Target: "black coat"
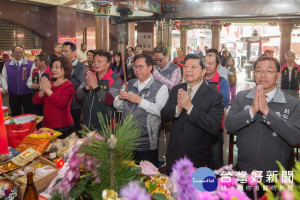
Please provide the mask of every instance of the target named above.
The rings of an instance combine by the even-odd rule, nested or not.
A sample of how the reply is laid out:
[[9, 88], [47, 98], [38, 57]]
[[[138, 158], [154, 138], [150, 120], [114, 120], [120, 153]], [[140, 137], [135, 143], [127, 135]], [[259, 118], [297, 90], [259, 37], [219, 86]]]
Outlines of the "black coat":
[[187, 88], [187, 83], [185, 83], [174, 86], [170, 93], [169, 98], [165, 106], [161, 111], [161, 119], [166, 122], [172, 121], [171, 132], [167, 152], [167, 174], [171, 173], [173, 164], [179, 159], [184, 157], [186, 155], [193, 163], [196, 168], [205, 166], [210, 167], [211, 165], [211, 146], [213, 145], [215, 137], [219, 132], [223, 112], [222, 99], [222, 95], [216, 90], [203, 82], [192, 99], [193, 108], [189, 116], [184, 109], [177, 119], [175, 118], [178, 89], [183, 88], [186, 92]]

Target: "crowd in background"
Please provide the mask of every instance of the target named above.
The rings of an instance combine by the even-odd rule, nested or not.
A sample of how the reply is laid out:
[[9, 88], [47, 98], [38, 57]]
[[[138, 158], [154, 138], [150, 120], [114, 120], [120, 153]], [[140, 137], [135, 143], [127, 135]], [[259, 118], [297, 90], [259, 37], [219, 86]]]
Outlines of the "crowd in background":
[[[68, 42], [62, 44], [56, 43], [54, 47], [54, 52], [48, 56], [43, 53], [36, 56], [34, 62], [27, 60], [24, 56], [24, 47], [15, 45], [12, 49], [12, 59], [6, 62], [2, 71], [1, 83], [4, 95], [9, 95], [9, 104], [12, 117], [26, 113], [33, 113], [44, 116], [43, 126], [57, 130], [63, 133], [62, 138], [66, 137], [75, 131], [79, 137], [82, 123], [90, 129], [102, 130], [98, 118], [98, 113], [104, 114], [106, 120], [122, 122], [127, 115], [133, 114], [142, 131], [135, 152], [135, 161], [148, 160], [160, 168], [165, 167], [168, 175], [172, 170], [172, 165], [181, 157], [188, 156], [193, 162], [196, 167], [205, 166], [217, 169], [223, 166], [223, 136], [225, 125], [229, 132], [238, 135], [237, 145], [239, 149], [238, 164], [239, 169], [249, 171], [256, 169], [267, 170], [276, 170], [275, 160], [280, 160], [285, 167], [290, 156], [292, 146], [300, 142], [299, 121], [300, 117], [299, 100], [299, 68], [295, 61], [295, 54], [291, 51], [286, 52], [286, 64], [281, 67], [277, 59], [273, 58], [272, 51], [266, 51], [255, 63], [253, 67], [256, 86], [254, 89], [239, 93], [236, 97], [237, 73], [241, 72], [240, 65], [240, 60], [235, 60], [227, 49], [223, 49], [219, 52], [215, 49], [204, 48], [204, 54], [199, 48], [194, 52], [188, 51], [188, 55], [184, 55], [182, 48], [177, 48], [177, 57], [171, 62], [169, 49], [162, 46], [155, 47], [151, 55], [143, 54], [141, 46], [127, 48], [127, 59], [119, 52], [99, 50], [87, 50], [87, 46], [84, 42], [77, 51], [75, 44]], [[224, 112], [232, 104], [225, 124]], [[117, 118], [111, 115], [117, 110], [119, 114]], [[265, 164], [264, 159], [273, 164]], [[260, 160], [253, 157], [260, 155]], [[125, 90], [120, 88], [126, 84]], [[267, 140], [271, 141], [266, 145]]]

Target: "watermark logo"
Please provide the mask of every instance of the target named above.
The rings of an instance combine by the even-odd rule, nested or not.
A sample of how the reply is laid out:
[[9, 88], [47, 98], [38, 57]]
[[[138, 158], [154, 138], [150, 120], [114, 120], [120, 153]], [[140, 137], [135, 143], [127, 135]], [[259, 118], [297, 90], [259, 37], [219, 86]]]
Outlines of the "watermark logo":
[[202, 191], [206, 191], [210, 192], [216, 190], [218, 186], [218, 182], [214, 173], [211, 169], [205, 167], [201, 167], [194, 171], [193, 175], [192, 176], [192, 181], [193, 185], [197, 190]]

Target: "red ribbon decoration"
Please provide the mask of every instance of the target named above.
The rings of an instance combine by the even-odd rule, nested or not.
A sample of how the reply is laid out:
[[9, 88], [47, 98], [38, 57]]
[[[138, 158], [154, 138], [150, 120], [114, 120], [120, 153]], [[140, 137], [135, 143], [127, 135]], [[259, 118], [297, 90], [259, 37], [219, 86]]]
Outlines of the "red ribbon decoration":
[[0, 115], [0, 154], [7, 154], [9, 153], [8, 148], [7, 134], [5, 125], [4, 120], [4, 115], [2, 109], [2, 96], [0, 92], [0, 106], [1, 110]]

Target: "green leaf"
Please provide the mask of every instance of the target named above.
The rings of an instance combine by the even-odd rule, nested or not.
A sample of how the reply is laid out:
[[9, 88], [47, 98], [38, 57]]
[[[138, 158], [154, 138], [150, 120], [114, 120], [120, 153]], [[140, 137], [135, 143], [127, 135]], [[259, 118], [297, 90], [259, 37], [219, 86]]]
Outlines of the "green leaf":
[[160, 193], [154, 193], [153, 195], [152, 193], [152, 198], [155, 200], [167, 200], [167, 198], [164, 194]]
[[148, 189], [149, 193], [152, 193], [155, 189], [157, 185], [157, 184], [156, 180], [154, 183], [152, 182], [149, 183], [149, 185]]
[[84, 191], [85, 189], [85, 185], [77, 185], [76, 187], [72, 188], [72, 190], [70, 192], [70, 197], [75, 199], [81, 195]]
[[55, 185], [56, 185], [64, 179], [62, 178], [58, 178], [55, 183]]
[[67, 196], [66, 198], [62, 193], [56, 191], [56, 193], [55, 191], [53, 195], [52, 193], [50, 200], [68, 200]]
[[[116, 124], [113, 130], [110, 126], [112, 117], [112, 113], [109, 117], [103, 117], [100, 112], [98, 115], [101, 130], [95, 130], [104, 137], [105, 141], [100, 140], [94, 136], [84, 143], [80, 148], [85, 154], [93, 156], [99, 164], [96, 169], [98, 172], [101, 183], [97, 184], [93, 183], [93, 178], [91, 172], [85, 177], [81, 177], [77, 184], [78, 190], [83, 190], [79, 185], [85, 188], [83, 193], [81, 191], [81, 196], [89, 195], [93, 199], [97, 199], [102, 193], [103, 189], [114, 189], [118, 192], [122, 186], [126, 185], [130, 180], [139, 180], [141, 169], [127, 166], [124, 162], [133, 160], [133, 151], [138, 144], [137, 141], [140, 135], [140, 130], [138, 127], [137, 122], [131, 114], [123, 120], [122, 124]], [[108, 147], [107, 142], [112, 133], [115, 136], [117, 140], [116, 148], [112, 150]], [[111, 176], [113, 176], [114, 184], [112, 188], [110, 184]], [[85, 131], [91, 131], [84, 126], [83, 135], [87, 134]], [[110, 155], [113, 150], [113, 162], [111, 162]], [[80, 195], [80, 191], [76, 193], [72, 190], [74, 196]], [[97, 188], [92, 187], [96, 184]], [[110, 172], [112, 168], [113, 173]]]

